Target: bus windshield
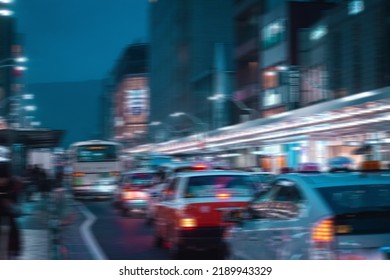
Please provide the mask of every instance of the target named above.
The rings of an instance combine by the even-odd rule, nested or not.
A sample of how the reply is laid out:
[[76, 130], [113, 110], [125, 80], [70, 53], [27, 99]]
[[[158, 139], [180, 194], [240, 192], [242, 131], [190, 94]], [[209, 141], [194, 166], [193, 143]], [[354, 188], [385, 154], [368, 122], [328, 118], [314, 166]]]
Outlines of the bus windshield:
[[114, 145], [83, 145], [85, 146], [81, 146], [77, 147], [77, 152], [76, 156], [78, 162], [90, 162], [111, 161], [116, 161], [117, 159], [117, 147]]

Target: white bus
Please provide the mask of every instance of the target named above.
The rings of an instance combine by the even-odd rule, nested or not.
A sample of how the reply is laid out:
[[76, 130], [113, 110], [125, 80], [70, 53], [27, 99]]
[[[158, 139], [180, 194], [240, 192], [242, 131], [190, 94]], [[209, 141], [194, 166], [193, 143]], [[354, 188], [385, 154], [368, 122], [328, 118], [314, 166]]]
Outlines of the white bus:
[[111, 197], [117, 187], [118, 182], [122, 169], [122, 161], [121, 159], [122, 145], [116, 142], [96, 140], [91, 140], [89, 141], [77, 142], [72, 144], [69, 149], [69, 159], [72, 171], [71, 182], [71, 186], [74, 196], [79, 197]]

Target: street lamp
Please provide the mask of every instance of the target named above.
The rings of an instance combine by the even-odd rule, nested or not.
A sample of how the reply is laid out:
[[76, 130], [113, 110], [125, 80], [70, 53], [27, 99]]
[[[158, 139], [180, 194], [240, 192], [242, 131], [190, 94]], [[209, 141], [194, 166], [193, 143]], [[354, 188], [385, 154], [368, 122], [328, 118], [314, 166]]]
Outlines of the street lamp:
[[15, 13], [13, 11], [6, 9], [1, 9], [0, 12], [0, 16], [11, 16]]
[[171, 117], [175, 117], [186, 116], [193, 122], [201, 127], [201, 130], [198, 136], [198, 140], [199, 146], [201, 149], [205, 148], [206, 138], [206, 133], [208, 129], [208, 124], [203, 122], [199, 118], [194, 116], [194, 115], [184, 112], [177, 112], [170, 114]]
[[0, 64], [1, 64], [8, 61], [13, 61], [19, 63], [24, 63], [28, 61], [28, 58], [26, 57], [20, 56], [22, 57], [8, 58], [7, 58], [0, 60]]
[[[247, 111], [251, 117], [252, 120], [260, 117], [260, 113], [254, 109], [247, 107], [243, 102], [230, 98], [229, 101], [230, 101], [234, 104], [242, 111]], [[215, 94], [215, 95], [208, 97], [208, 100], [214, 101], [219, 100], [224, 98], [225, 97], [221, 94]]]
[[[21, 64], [26, 62], [29, 60], [25, 57], [16, 57], [14, 58], [7, 58], [0, 60], [0, 68], [13, 67], [14, 70], [19, 71], [26, 71], [27, 69], [26, 65]], [[1, 14], [1, 9], [0, 12]]]
[[176, 112], [169, 115], [172, 117], [187, 116], [191, 121], [200, 126], [205, 133], [208, 129], [208, 125], [202, 121], [197, 117], [194, 116], [194, 115], [184, 112]]

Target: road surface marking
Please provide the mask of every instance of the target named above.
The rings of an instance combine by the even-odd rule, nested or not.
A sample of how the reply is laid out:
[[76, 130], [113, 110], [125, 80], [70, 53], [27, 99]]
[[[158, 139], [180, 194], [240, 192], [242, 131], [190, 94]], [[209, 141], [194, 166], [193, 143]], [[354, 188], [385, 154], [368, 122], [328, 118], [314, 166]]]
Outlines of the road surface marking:
[[96, 240], [90, 228], [96, 220], [96, 216], [84, 206], [80, 204], [78, 206], [80, 211], [83, 213], [86, 218], [86, 219], [80, 227], [80, 232], [90, 252], [94, 258], [94, 259], [101, 260], [107, 260], [107, 258], [103, 251]]

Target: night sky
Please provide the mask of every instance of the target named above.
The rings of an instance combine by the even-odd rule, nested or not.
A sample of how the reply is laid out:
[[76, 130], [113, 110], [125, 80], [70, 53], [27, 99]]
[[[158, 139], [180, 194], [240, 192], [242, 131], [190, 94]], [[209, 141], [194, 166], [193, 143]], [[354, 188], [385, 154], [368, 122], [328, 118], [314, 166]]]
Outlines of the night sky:
[[148, 4], [147, 0], [15, 0], [15, 13], [18, 23], [18, 31], [23, 34], [26, 53], [30, 60], [28, 64], [29, 70], [26, 75], [27, 83], [75, 81], [102, 79], [110, 69], [121, 51], [127, 44], [147, 41], [147, 12]]
[[22, 34], [22, 44], [25, 50], [25, 54], [29, 59], [27, 65], [28, 69], [22, 78], [26, 86], [26, 91], [35, 95], [34, 102], [38, 109], [33, 113], [35, 120], [41, 122], [41, 127], [65, 130], [65, 136], [60, 146], [67, 147], [73, 142], [94, 139], [102, 132], [102, 111], [101, 96], [103, 92], [103, 86], [102, 81], [113, 67], [115, 62], [127, 45], [139, 42], [148, 42], [148, 29], [147, 22], [148, 0], [14, 0], [13, 6], [17, 23], [18, 32]]

